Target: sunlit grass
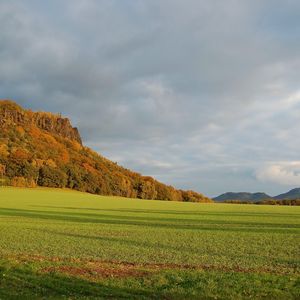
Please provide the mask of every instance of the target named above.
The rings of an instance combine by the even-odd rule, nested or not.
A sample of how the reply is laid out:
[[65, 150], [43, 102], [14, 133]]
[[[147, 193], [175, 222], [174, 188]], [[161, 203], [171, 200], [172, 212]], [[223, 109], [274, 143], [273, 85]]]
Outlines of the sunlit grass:
[[[217, 285], [216, 279], [221, 277], [219, 285], [226, 287], [225, 277], [229, 284], [233, 279], [240, 285], [242, 281], [252, 280], [257, 281], [257, 292], [262, 289], [260, 279], [266, 281], [265, 288], [270, 280], [280, 281], [283, 288], [295, 284], [299, 271], [299, 255], [300, 207], [245, 205], [181, 203], [175, 202], [153, 201], [97, 196], [65, 190], [0, 188], [0, 256], [3, 262], [17, 261], [15, 272], [21, 272], [25, 256], [30, 263], [30, 273], [42, 266], [31, 261], [29, 257], [40, 256], [44, 264], [56, 258], [66, 263], [73, 259], [80, 262], [87, 261], [134, 263], [150, 268], [154, 263], [163, 266], [169, 265], [172, 270], [165, 270], [159, 275], [155, 271], [153, 277], [161, 276], [164, 282], [169, 275], [173, 278], [167, 285], [177, 284], [172, 276], [181, 276], [194, 278], [200, 275], [203, 289], [207, 289], [210, 275], [212, 279], [212, 285]], [[185, 290], [181, 285], [179, 294], [186, 296], [197, 292], [197, 279]], [[149, 287], [146, 279], [130, 279], [133, 285], [141, 284], [140, 289], [146, 291]], [[285, 293], [285, 297], [295, 297], [290, 294], [293, 289], [289, 288]], [[121, 278], [118, 283], [122, 285], [128, 279]], [[232, 296], [243, 292], [232, 292]], [[219, 297], [216, 286], [216, 293], [214, 297]], [[167, 290], [172, 290], [170, 285]]]

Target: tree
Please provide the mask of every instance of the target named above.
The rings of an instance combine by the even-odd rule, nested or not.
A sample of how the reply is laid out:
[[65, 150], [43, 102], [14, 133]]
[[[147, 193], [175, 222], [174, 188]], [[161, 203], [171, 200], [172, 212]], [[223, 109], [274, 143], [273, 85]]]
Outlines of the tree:
[[5, 169], [6, 169], [5, 165], [1, 164], [0, 165], [0, 176], [3, 177], [5, 173]]
[[39, 170], [38, 185], [48, 187], [54, 187], [63, 188], [66, 186], [67, 182], [67, 178], [66, 174], [62, 171], [58, 169], [53, 168], [46, 166], [44, 166]]

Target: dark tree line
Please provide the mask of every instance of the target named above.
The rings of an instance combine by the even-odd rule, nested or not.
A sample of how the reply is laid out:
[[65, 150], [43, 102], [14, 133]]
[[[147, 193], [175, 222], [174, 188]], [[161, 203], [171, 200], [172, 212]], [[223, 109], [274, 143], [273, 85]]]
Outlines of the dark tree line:
[[266, 205], [277, 205], [296, 206], [300, 206], [300, 199], [285, 199], [281, 200], [273, 199], [267, 199], [262, 201], [256, 202], [247, 201], [235, 200], [228, 200], [224, 201], [224, 203], [235, 204], [247, 204]]

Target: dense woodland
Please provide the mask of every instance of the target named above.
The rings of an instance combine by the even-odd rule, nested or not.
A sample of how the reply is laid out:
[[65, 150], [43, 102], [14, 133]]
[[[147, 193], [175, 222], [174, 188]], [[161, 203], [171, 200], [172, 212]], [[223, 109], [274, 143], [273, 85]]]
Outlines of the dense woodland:
[[71, 127], [69, 120], [49, 113], [35, 113], [23, 109], [13, 102], [7, 101], [0, 101], [0, 176], [2, 185], [10, 185], [18, 187], [33, 187], [38, 186], [64, 188], [68, 188], [95, 194], [120, 196], [136, 198], [197, 202], [209, 202], [213, 200], [193, 191], [182, 191], [161, 183], [150, 177], [141, 175], [124, 168], [98, 154], [92, 150], [82, 145], [77, 129]]

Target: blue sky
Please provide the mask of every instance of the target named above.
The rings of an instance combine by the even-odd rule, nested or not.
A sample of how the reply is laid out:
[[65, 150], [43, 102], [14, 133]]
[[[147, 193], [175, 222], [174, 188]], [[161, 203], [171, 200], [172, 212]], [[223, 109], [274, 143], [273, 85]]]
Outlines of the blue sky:
[[180, 188], [192, 189], [214, 196], [227, 191], [264, 191], [272, 195], [300, 185], [300, 121], [300, 1], [229, 0], [225, 1], [183, 0], [98, 0], [4, 1], [0, 3], [0, 97], [13, 99], [28, 108], [62, 113], [71, 118], [74, 124], [79, 127], [85, 144], [120, 164]]

